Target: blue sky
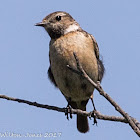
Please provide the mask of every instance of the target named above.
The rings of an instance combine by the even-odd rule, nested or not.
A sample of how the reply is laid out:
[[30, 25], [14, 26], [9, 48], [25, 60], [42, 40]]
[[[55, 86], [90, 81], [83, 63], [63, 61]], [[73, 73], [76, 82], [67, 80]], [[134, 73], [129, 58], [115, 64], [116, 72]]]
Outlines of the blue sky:
[[[139, 91], [140, 93], [140, 54], [139, 56], [140, 48], [140, 7], [139, 9], [140, 1], [138, 0], [119, 0], [115, 1], [109, 0], [103, 1], [99, 0], [77, 1], [73, 0], [69, 1], [57, 1], [53, 0], [49, 1], [43, 0], [42, 1], [26, 0], [6, 0], [1, 2], [0, 7], [0, 15], [1, 19], [0, 28], [0, 94], [4, 94], [10, 96], [34, 101], [45, 104], [53, 105], [61, 107], [65, 107], [67, 103], [60, 91], [53, 86], [48, 79], [47, 74], [47, 70], [49, 66], [49, 60], [48, 56], [49, 50], [49, 37], [43, 28], [35, 27], [34, 24], [41, 21], [48, 14], [55, 11], [65, 11], [71, 14], [81, 26], [86, 31], [94, 35], [98, 43], [103, 60], [105, 65], [106, 71], [102, 84], [105, 91], [128, 113], [140, 121], [140, 115], [139, 108], [140, 104], [139, 100], [140, 96]], [[138, 136], [132, 131], [130, 127], [126, 124], [98, 120], [98, 127], [92, 125], [93, 120], [89, 120], [90, 130], [88, 133], [84, 134], [79, 133], [76, 128], [76, 116], [73, 114], [73, 119], [68, 121], [63, 113], [51, 111], [13, 102], [0, 99], [0, 133], [9, 132], [23, 135], [28, 133], [43, 134], [53, 132], [61, 132], [61, 136], [58, 138], [48, 138], [51, 139], [58, 139], [63, 140], [68, 139], [89, 139], [106, 140], [111, 139], [116, 140], [120, 139], [137, 140]], [[119, 115], [109, 103], [95, 91], [94, 95], [94, 99], [97, 109], [102, 113], [110, 115]], [[88, 112], [92, 110], [91, 102], [89, 102], [87, 108]], [[41, 138], [25, 138], [28, 139], [40, 139], [44, 140], [47, 139], [43, 137]], [[15, 138], [5, 137], [6, 140]]]

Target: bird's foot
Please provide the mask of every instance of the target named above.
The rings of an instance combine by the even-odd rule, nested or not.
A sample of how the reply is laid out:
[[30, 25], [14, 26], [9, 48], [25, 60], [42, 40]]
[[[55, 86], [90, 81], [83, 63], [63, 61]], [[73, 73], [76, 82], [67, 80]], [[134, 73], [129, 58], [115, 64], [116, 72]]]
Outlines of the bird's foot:
[[97, 121], [95, 113], [96, 110], [92, 110], [94, 111], [90, 112], [90, 117], [89, 115], [90, 120], [93, 116], [94, 121], [93, 119], [93, 125], [95, 125], [95, 123], [97, 127], [97, 122]]
[[69, 119], [69, 113], [70, 115], [71, 120], [72, 118], [72, 113], [70, 105], [68, 104], [65, 111], [65, 116], [67, 116], [68, 121]]

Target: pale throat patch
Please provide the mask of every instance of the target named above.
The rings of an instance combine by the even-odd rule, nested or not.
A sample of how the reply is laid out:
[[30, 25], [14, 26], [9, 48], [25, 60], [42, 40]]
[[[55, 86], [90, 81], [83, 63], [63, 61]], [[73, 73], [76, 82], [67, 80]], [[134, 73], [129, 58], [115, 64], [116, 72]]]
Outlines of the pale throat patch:
[[79, 26], [75, 24], [73, 24], [69, 26], [64, 32], [64, 34], [66, 34], [70, 32], [75, 31], [80, 28], [79, 27]]

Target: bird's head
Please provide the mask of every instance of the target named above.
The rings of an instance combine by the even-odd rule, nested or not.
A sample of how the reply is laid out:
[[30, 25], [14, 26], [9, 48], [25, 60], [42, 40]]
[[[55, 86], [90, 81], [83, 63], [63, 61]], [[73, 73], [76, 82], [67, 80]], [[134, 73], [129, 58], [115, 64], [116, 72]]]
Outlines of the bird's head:
[[79, 29], [80, 29], [80, 27], [78, 23], [73, 19], [71, 15], [65, 12], [57, 11], [59, 12], [55, 12], [50, 14], [43, 19], [42, 22], [35, 24], [37, 26], [41, 26], [45, 28], [45, 29], [48, 33], [50, 37], [54, 39], [54, 38], [58, 38], [63, 35], [73, 31], [75, 31]]

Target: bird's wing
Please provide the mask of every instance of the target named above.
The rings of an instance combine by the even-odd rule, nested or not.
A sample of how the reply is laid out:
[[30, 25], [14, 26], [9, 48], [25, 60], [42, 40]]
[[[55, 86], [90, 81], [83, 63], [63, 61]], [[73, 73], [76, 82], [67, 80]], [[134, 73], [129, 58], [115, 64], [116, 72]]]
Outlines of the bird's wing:
[[55, 81], [54, 77], [51, 70], [51, 67], [49, 67], [48, 72], [48, 76], [50, 80], [54, 85], [55, 86], [57, 87], [57, 85]]
[[102, 60], [100, 60], [99, 49], [98, 45], [94, 37], [92, 37], [94, 36], [90, 34], [90, 36], [93, 42], [95, 55], [96, 55], [98, 66], [98, 80], [101, 81], [104, 75], [105, 70]]
[[99, 59], [99, 48], [97, 43], [93, 35], [90, 34], [90, 36], [93, 42], [95, 54], [97, 59]]
[[[57, 85], [52, 72], [51, 70], [51, 66], [50, 66], [48, 70], [48, 76], [51, 82], [53, 83], [56, 88], [57, 86]], [[50, 59], [50, 52], [49, 54], [49, 61]], [[50, 65], [51, 65], [51, 61], [50, 60]]]

